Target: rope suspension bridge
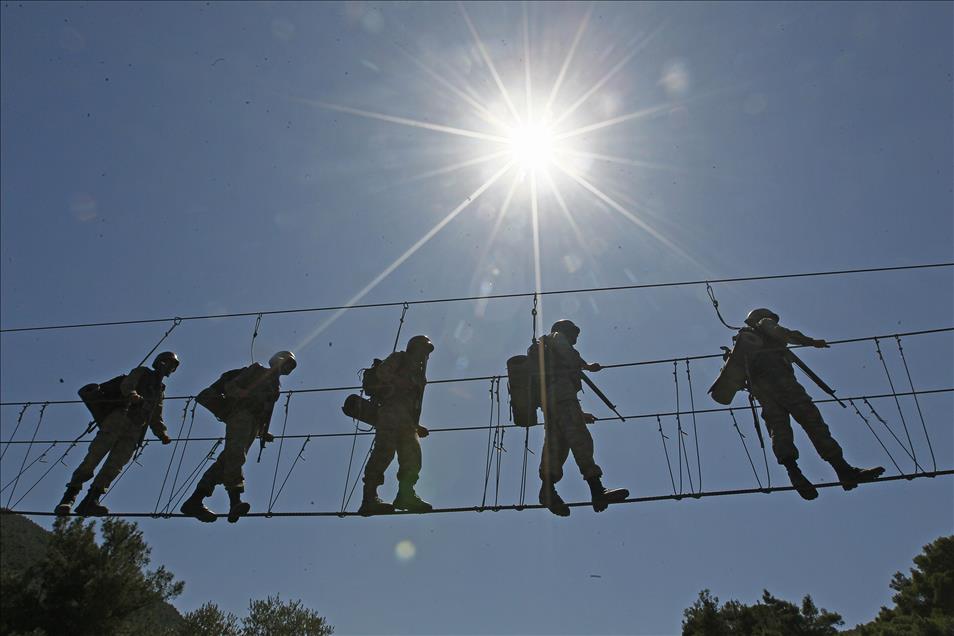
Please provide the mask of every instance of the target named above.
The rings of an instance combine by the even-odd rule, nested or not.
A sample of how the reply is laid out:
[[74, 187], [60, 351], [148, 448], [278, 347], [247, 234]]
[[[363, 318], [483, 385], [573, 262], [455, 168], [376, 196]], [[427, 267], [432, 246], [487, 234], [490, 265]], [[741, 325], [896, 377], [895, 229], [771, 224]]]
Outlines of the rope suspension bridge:
[[[698, 409], [695, 402], [691, 366], [698, 361], [722, 358], [722, 353], [624, 362], [602, 365], [604, 370], [671, 364], [675, 398], [675, 410], [596, 418], [598, 422], [619, 419], [645, 421], [657, 428], [672, 493], [629, 498], [621, 504], [786, 492], [794, 487], [772, 485], [768, 456], [761, 444], [764, 474], [758, 469], [736, 415], [750, 414], [750, 405]], [[915, 388], [903, 343], [909, 339], [951, 336], [954, 325], [938, 328], [828, 341], [834, 346], [871, 342], [891, 390], [814, 401], [818, 404], [837, 402], [850, 408], [875, 439], [897, 473], [877, 478], [872, 484], [954, 475], [954, 468], [939, 468], [920, 399], [954, 393], [954, 387]], [[249, 517], [345, 517], [359, 514], [347, 510], [364, 466], [353, 472], [357, 439], [374, 435], [373, 429], [363, 429], [356, 420], [353, 431], [287, 433], [290, 404], [294, 395], [361, 390], [360, 386], [343, 385], [282, 391], [281, 432], [273, 437], [278, 443], [266, 511], [249, 513]], [[489, 424], [432, 428], [430, 432], [443, 434], [470, 431], [487, 431], [481, 504], [473, 506], [437, 508], [427, 514], [540, 509], [544, 506], [526, 503], [530, 429], [506, 421], [502, 416], [500, 382], [505, 373], [428, 380], [433, 385], [489, 381]], [[403, 308], [395, 348], [409, 305], [531, 297], [535, 302], [544, 295], [590, 293], [681, 286], [705, 286], [717, 313], [719, 308], [710, 284], [930, 269], [953, 268], [954, 263], [929, 264], [717, 279], [394, 302], [148, 319], [3, 328], [0, 334], [158, 323], [172, 323], [144, 360], [148, 358], [179, 325], [187, 321], [255, 316], [256, 322], [250, 348], [253, 352], [262, 317], [268, 315], [397, 306]], [[10, 448], [26, 447], [14, 476], [0, 486], [0, 498], [7, 497], [4, 512], [35, 516], [53, 516], [52, 512], [16, 508], [59, 466], [67, 467], [65, 460], [73, 448], [91, 442], [92, 425], [74, 439], [42, 438], [39, 430], [49, 407], [82, 404], [81, 400], [0, 401], [1, 407], [20, 407], [12, 433], [0, 443], [0, 462], [10, 462], [6, 457]], [[179, 425], [153, 510], [113, 513], [109, 516], [167, 518], [185, 516], [175, 512], [224, 441], [224, 436], [193, 436], [197, 403], [194, 395], [166, 396], [166, 401], [183, 401]], [[312, 440], [351, 437], [353, 442], [339, 510], [283, 511], [273, 509]], [[703, 490], [697, 415], [728, 414], [757, 486], [750, 488]], [[508, 430], [524, 428], [520, 485], [517, 503], [500, 503], [503, 438]], [[918, 451], [900, 398], [913, 400], [929, 459]], [[893, 341], [908, 384], [897, 387], [882, 350], [882, 342]], [[189, 474], [183, 465], [189, 444], [212, 443]], [[893, 416], [885, 417], [871, 402], [890, 399], [897, 409], [897, 422]], [[282, 457], [286, 443], [300, 446], [290, 464], [282, 471]], [[35, 413], [36, 419], [30, 438], [17, 436], [23, 424]], [[146, 441], [133, 461], [129, 462], [111, 487], [120, 482], [151, 442]], [[664, 420], [675, 420], [675, 440], [665, 433]], [[839, 481], [815, 484], [818, 489], [839, 486]], [[575, 502], [570, 507], [589, 506], [590, 502]], [[67, 447], [55, 460], [51, 460], [61, 446]], [[684, 424], [684, 418], [691, 422], [692, 436]], [[35, 473], [45, 464], [47, 468], [37, 478]], [[33, 455], [34, 447], [41, 447], [39, 455]]]

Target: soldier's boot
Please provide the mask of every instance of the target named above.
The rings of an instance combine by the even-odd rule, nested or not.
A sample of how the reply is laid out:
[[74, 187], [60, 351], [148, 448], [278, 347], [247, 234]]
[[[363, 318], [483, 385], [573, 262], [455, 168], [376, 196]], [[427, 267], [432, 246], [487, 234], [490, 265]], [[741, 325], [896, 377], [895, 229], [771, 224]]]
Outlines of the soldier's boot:
[[364, 488], [363, 499], [358, 512], [363, 516], [367, 516], [383, 514], [389, 514], [394, 512], [394, 506], [381, 500], [376, 492], [378, 487], [365, 483]]
[[54, 509], [54, 513], [58, 516], [66, 516], [70, 514], [76, 497], [82, 489], [81, 486], [75, 486], [71, 484], [67, 486], [64, 494], [59, 503]]
[[77, 515], [85, 517], [92, 516], [103, 516], [108, 514], [109, 510], [99, 502], [99, 498], [105, 493], [105, 489], [92, 486], [87, 494], [76, 507], [75, 512]]
[[407, 485], [400, 485], [397, 495], [393, 502], [394, 509], [396, 509], [419, 513], [433, 511], [433, 506], [419, 497], [414, 490], [413, 486]]
[[814, 485], [806, 478], [798, 466], [794, 459], [783, 464], [785, 467], [792, 485], [803, 499], [812, 500], [818, 498], [818, 492]]
[[193, 494], [181, 505], [180, 510], [184, 515], [195, 518], [205, 523], [215, 522], [217, 518], [216, 514], [204, 505], [203, 499], [213, 494], [209, 490], [197, 487]]
[[539, 498], [540, 503], [557, 516], [566, 517], [570, 516], [571, 512], [569, 507], [557, 492], [552, 482], [544, 481], [540, 489]]
[[227, 517], [228, 523], [236, 523], [240, 517], [245, 516], [250, 510], [250, 504], [241, 500], [241, 491], [234, 489], [229, 489], [228, 492], [230, 503], [230, 509]]
[[586, 480], [591, 490], [592, 504], [594, 511], [599, 512], [606, 510], [609, 504], [622, 502], [629, 497], [629, 491], [626, 489], [608, 489], [603, 486], [600, 476]]
[[856, 488], [859, 483], [869, 482], [878, 478], [886, 470], [882, 467], [867, 468], [863, 469], [849, 465], [843, 457], [839, 457], [830, 461], [842, 485], [843, 489], [847, 491]]

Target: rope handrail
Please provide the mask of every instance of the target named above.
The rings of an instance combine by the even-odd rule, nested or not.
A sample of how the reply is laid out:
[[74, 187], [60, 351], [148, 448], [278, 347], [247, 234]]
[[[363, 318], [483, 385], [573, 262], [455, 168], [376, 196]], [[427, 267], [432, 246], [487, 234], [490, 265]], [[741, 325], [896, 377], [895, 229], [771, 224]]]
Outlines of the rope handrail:
[[758, 281], [896, 271], [945, 268], [954, 266], [954, 262], [936, 263], [794, 273], [664, 282], [530, 292], [520, 292], [401, 301], [394, 301], [345, 305], [212, 314], [203, 314], [156, 318], [5, 328], [0, 328], [0, 333], [11, 333], [146, 324], [174, 321], [191, 321], [215, 319], [308, 313], [345, 310], [474, 301], [556, 295], [591, 293], [658, 288]]
[[[947, 387], [894, 393], [852, 396], [839, 398], [845, 400], [883, 399], [897, 397], [954, 393], [954, 387]], [[368, 436], [374, 436], [374, 430], [360, 430], [356, 432], [310, 433], [282, 435], [275, 435], [274, 440], [287, 439], [322, 438]], [[515, 424], [496, 424], [492, 426], [468, 426], [460, 427], [428, 428], [430, 433], [469, 431], [484, 431], [497, 428], [526, 428]], [[751, 407], [745, 406], [721, 407], [678, 411], [679, 416], [746, 411]], [[624, 416], [628, 420], [673, 417], [677, 415], [676, 411], [668, 412], [644, 413]], [[89, 443], [90, 440], [35, 440], [33, 444]], [[223, 438], [219, 435], [210, 437], [171, 438], [171, 442], [182, 441], [212, 441]], [[596, 417], [597, 422], [606, 422], [619, 421], [618, 416]], [[817, 404], [838, 402], [834, 398], [812, 399]], [[29, 440], [7, 440], [3, 444], [28, 444]]]
[[[908, 337], [950, 332], [954, 332], [954, 326], [872, 336], [859, 337], [826, 341], [830, 345], [838, 345], [900, 337]], [[609, 364], [601, 365], [603, 369], [613, 369], [688, 361], [721, 358], [723, 353], [682, 356], [671, 358]], [[499, 377], [504, 377], [506, 373], [499, 374], [428, 380], [426, 384], [441, 384], [480, 381], [487, 381]], [[284, 390], [279, 393], [286, 394], [350, 391], [357, 391], [362, 389], [359, 385]], [[31, 404], [47, 404], [51, 405], [70, 404], [81, 404], [81, 400], [48, 400], [10, 401], [0, 402], [0, 407], [7, 406], [23, 406]], [[179, 396], [166, 396], [164, 400], [181, 400], [194, 399], [196, 395], [183, 395]], [[794, 345], [790, 348], [802, 348], [802, 345]]]

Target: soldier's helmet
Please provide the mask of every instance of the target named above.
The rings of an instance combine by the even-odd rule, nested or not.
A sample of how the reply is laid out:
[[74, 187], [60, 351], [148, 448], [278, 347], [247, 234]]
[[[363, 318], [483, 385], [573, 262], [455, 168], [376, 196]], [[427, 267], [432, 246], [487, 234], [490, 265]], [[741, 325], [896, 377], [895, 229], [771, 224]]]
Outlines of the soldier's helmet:
[[424, 349], [426, 353], [433, 352], [435, 348], [430, 339], [425, 335], [417, 335], [409, 339], [406, 348], [408, 352], [419, 349]]
[[269, 366], [272, 368], [277, 368], [282, 375], [287, 375], [297, 367], [297, 361], [293, 353], [289, 351], [279, 351], [272, 356], [269, 360]]
[[152, 367], [157, 370], [165, 369], [170, 374], [175, 371], [180, 362], [178, 357], [174, 352], [166, 351], [158, 354], [155, 358], [152, 364]]
[[580, 328], [571, 321], [567, 319], [561, 319], [554, 323], [551, 328], [551, 332], [559, 332], [569, 336], [578, 336], [580, 333]]
[[756, 327], [759, 322], [760, 321], [765, 318], [770, 318], [776, 322], [779, 322], [779, 316], [771, 310], [766, 308], [758, 308], [751, 311], [745, 319], [745, 323], [751, 327]]

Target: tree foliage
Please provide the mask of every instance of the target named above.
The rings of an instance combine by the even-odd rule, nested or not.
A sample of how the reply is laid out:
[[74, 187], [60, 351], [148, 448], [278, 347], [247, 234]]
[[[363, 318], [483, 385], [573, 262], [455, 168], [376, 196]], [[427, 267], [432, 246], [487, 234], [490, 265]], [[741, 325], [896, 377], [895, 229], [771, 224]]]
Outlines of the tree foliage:
[[949, 636], [954, 633], [954, 536], [945, 536], [923, 547], [922, 553], [914, 558], [915, 567], [910, 570], [910, 576], [896, 571], [889, 586], [896, 592], [893, 596], [894, 608], [882, 607], [877, 617], [872, 622], [858, 626], [850, 632], [855, 636]]
[[95, 522], [62, 518], [56, 520], [44, 557], [26, 569], [0, 576], [0, 633], [58, 634], [67, 632], [78, 635], [145, 633], [135, 622], [135, 615], [145, 609], [179, 595], [184, 587], [163, 566], [149, 571], [150, 550], [136, 525], [116, 519], [104, 519], [101, 524], [102, 544], [96, 544]]
[[187, 614], [180, 635], [185, 636], [328, 636], [333, 633], [333, 627], [316, 612], [303, 606], [300, 600], [283, 602], [278, 595], [262, 600], [250, 600], [248, 614], [240, 620], [233, 614], [224, 612], [213, 603], [208, 603], [196, 610]]
[[800, 606], [775, 597], [765, 590], [761, 601], [751, 606], [732, 600], [720, 606], [719, 599], [711, 595], [710, 590], [703, 590], [694, 604], [685, 610], [682, 626], [684, 636], [826, 636], [838, 634], [836, 627], [844, 622], [839, 614], [816, 607], [810, 596], [805, 596]]

